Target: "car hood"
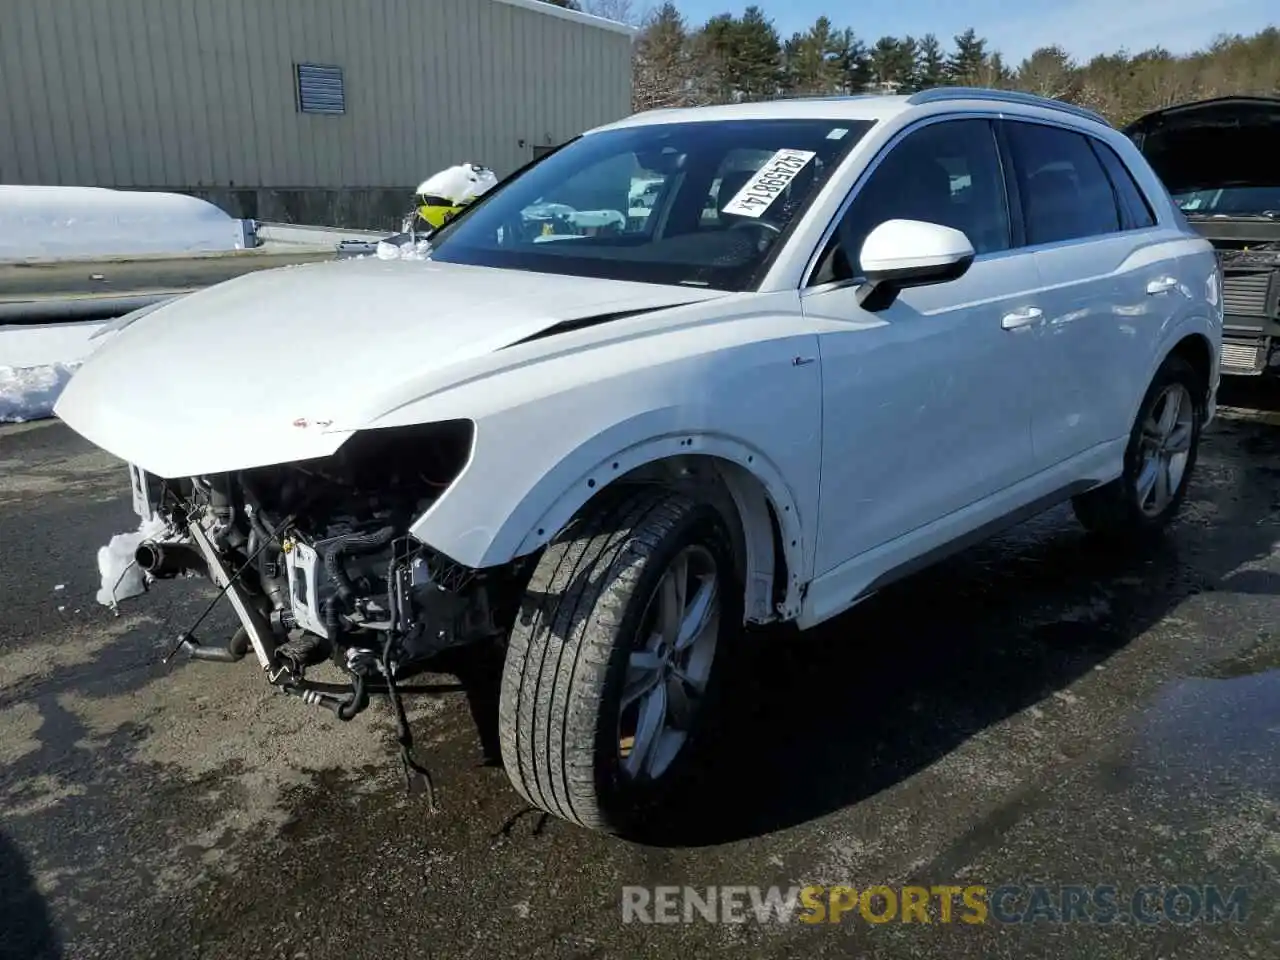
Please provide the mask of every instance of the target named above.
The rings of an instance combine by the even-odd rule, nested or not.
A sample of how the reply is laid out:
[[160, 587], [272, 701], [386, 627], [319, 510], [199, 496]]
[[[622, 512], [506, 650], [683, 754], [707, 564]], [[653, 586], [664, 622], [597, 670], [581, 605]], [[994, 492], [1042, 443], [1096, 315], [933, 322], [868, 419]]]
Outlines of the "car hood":
[[1123, 131], [1134, 141], [1170, 192], [1175, 193], [1228, 186], [1274, 186], [1280, 183], [1280, 97], [1224, 97], [1177, 105], [1152, 112], [1129, 124]]
[[55, 406], [55, 414], [96, 445], [161, 477], [178, 477], [235, 470], [330, 455], [355, 431], [388, 411], [388, 406], [448, 385], [451, 368], [573, 321], [658, 309], [724, 295], [713, 291], [417, 261], [366, 259], [302, 265], [252, 273], [144, 311], [107, 338], [73, 376]]

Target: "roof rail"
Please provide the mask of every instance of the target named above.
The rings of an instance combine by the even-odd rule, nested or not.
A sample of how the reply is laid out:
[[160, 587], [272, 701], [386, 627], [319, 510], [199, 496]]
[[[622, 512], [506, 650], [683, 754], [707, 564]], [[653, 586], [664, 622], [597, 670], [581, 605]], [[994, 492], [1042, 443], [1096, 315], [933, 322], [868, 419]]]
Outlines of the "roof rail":
[[975, 87], [943, 86], [922, 90], [909, 96], [908, 103], [912, 105], [941, 102], [952, 100], [983, 100], [1018, 104], [1056, 110], [1111, 126], [1104, 116], [1092, 110], [1062, 101], [1019, 91], [1001, 90]]

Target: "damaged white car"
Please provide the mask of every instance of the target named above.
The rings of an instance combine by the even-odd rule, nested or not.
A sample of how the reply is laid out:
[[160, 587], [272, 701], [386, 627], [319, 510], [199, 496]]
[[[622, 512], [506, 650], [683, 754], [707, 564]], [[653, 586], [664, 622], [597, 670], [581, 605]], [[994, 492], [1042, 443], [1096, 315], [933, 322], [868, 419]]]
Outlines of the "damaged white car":
[[[432, 237], [421, 259], [339, 261], [254, 273], [124, 319], [63, 392], [55, 413], [81, 434], [130, 464], [137, 510], [162, 530], [135, 553], [150, 578], [206, 572], [234, 606], [242, 628], [224, 647], [181, 638], [194, 657], [234, 662], [252, 651], [270, 683], [349, 718], [457, 645], [498, 641], [506, 649], [499, 718], [503, 761], [515, 788], [535, 806], [586, 827], [628, 834], [663, 812], [697, 759], [699, 736], [744, 624], [790, 621], [805, 629], [832, 618], [894, 579], [1028, 515], [1070, 499], [1086, 527], [1132, 537], [1160, 529], [1177, 511], [1192, 472], [1201, 428], [1213, 415], [1221, 335], [1220, 274], [1210, 244], [1189, 228], [1130, 140], [1086, 112], [1028, 96], [953, 88], [905, 97], [852, 97], [647, 113], [589, 132], [486, 194]], [[527, 212], [555, 206], [623, 214], [578, 231], [569, 217], [548, 226]], [[346, 670], [350, 685], [319, 685], [307, 670], [329, 660]], [[653, 197], [644, 217], [626, 217], [637, 180]]]

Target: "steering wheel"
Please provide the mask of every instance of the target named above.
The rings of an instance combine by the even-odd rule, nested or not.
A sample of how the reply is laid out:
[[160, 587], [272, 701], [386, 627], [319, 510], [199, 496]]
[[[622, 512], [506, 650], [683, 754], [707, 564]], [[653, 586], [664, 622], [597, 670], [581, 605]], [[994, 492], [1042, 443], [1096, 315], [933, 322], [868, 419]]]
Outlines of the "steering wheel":
[[744, 228], [763, 228], [772, 232], [776, 235], [780, 235], [784, 231], [781, 226], [770, 221], [760, 218], [746, 218], [738, 220], [730, 225], [730, 229], [733, 230]]

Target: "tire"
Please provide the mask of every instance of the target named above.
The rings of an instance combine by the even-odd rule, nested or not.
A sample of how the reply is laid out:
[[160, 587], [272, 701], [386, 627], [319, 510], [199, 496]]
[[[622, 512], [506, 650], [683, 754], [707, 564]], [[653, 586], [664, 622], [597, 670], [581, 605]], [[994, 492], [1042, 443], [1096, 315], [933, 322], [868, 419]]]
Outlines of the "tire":
[[[503, 764], [515, 789], [533, 806], [580, 826], [612, 834], [637, 835], [679, 797], [714, 712], [725, 659], [742, 626], [742, 590], [734, 568], [730, 535], [717, 509], [668, 490], [648, 487], [607, 496], [586, 509], [545, 551], [534, 571], [507, 647], [499, 703], [499, 734]], [[699, 638], [669, 660], [649, 627], [671, 596], [664, 578], [683, 560], [690, 583], [711, 583], [713, 603]], [[642, 675], [657, 682], [673, 709], [682, 690], [701, 689], [690, 716], [678, 723], [680, 710], [670, 714], [680, 730], [662, 731], [655, 750], [646, 751], [638, 714], [656, 710], [654, 692], [624, 705], [624, 691]], [[705, 593], [686, 588], [689, 607]], [[680, 681], [681, 674], [703, 681], [690, 687]]]
[[[1141, 540], [1158, 534], [1178, 513], [1194, 470], [1205, 413], [1206, 384], [1186, 360], [1174, 354], [1165, 360], [1147, 390], [1130, 434], [1121, 477], [1073, 499], [1074, 513], [1085, 528], [1096, 535], [1124, 540]], [[1178, 438], [1160, 437], [1161, 417], [1168, 415], [1167, 398], [1177, 395], [1181, 398], [1173, 422]], [[1163, 465], [1156, 472], [1155, 486], [1149, 486], [1154, 462]], [[1175, 446], [1183, 454], [1179, 460], [1174, 452]], [[1174, 462], [1180, 462], [1180, 469], [1170, 469]]]

